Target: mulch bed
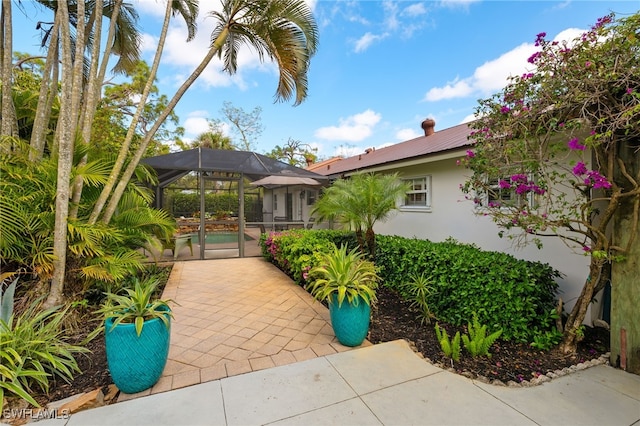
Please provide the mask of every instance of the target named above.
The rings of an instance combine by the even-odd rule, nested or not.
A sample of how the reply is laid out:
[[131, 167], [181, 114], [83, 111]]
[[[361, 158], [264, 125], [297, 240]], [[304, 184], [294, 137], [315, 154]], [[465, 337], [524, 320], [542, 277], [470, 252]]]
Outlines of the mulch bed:
[[[580, 343], [576, 357], [565, 357], [554, 351], [547, 352], [534, 349], [527, 345], [500, 341], [495, 342], [491, 349], [492, 356], [473, 358], [463, 353], [459, 362], [453, 363], [453, 368], [457, 373], [474, 378], [481, 376], [494, 380], [520, 382], [529, 380], [539, 375], [560, 370], [584, 361], [598, 358], [609, 350], [609, 332], [600, 328], [586, 328], [585, 339]], [[423, 325], [418, 318], [417, 313], [391, 291], [381, 287], [378, 291], [378, 302], [373, 311], [369, 340], [374, 343], [404, 339], [412, 343], [417, 351], [432, 363], [448, 368], [452, 366], [451, 362], [441, 351], [435, 333], [433, 325]], [[49, 394], [38, 394], [35, 399], [43, 405], [77, 394], [103, 388], [112, 383], [108, 370], [103, 338], [99, 337], [87, 344], [92, 353], [78, 355], [78, 363], [82, 371], [70, 384], [60, 379], [52, 380]], [[95, 323], [85, 323], [84, 329], [80, 329], [76, 337], [78, 341], [93, 329]], [[441, 323], [452, 335], [456, 328]]]
[[[472, 357], [464, 353], [464, 349], [459, 361], [454, 363], [442, 353], [434, 328], [434, 324], [424, 325], [418, 318], [418, 313], [387, 288], [379, 288], [378, 293], [378, 302], [373, 311], [369, 339], [373, 344], [400, 339], [404, 339], [412, 343], [417, 351], [434, 364], [453, 369], [457, 373], [473, 378], [483, 377], [491, 381], [499, 380], [503, 383], [514, 382], [519, 383], [590, 360], [596, 359], [610, 350], [609, 332], [602, 328], [586, 327], [584, 340], [580, 342], [576, 355], [567, 357], [555, 350], [547, 351], [538, 350], [526, 344], [497, 340], [490, 349], [491, 357]], [[466, 332], [446, 324], [441, 324], [452, 336], [458, 330]]]

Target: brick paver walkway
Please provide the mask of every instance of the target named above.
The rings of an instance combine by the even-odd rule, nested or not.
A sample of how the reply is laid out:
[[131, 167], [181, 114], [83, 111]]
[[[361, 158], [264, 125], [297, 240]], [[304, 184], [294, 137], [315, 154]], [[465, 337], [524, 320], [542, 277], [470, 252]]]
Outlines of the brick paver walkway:
[[166, 391], [244, 373], [287, 364], [351, 349], [338, 343], [331, 327], [328, 310], [277, 268], [261, 258], [237, 258], [229, 259], [180, 262], [175, 263], [162, 297], [169, 298], [180, 304], [173, 306], [174, 319], [172, 325], [169, 358], [162, 377], [154, 387], [138, 394], [120, 396], [119, 401]]

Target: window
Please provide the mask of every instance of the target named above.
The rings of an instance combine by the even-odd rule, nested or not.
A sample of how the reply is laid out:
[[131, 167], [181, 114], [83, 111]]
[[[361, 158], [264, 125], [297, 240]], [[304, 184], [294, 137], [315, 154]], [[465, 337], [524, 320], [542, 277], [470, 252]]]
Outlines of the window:
[[278, 205], [277, 194], [273, 194], [273, 209], [274, 211], [278, 210]]
[[535, 184], [530, 175], [518, 174], [510, 177], [496, 178], [492, 178], [488, 179], [487, 191], [480, 201], [479, 206], [492, 207], [515, 207], [520, 208], [526, 204], [534, 208], [538, 203], [538, 196], [545, 192]]
[[308, 190], [307, 193], [307, 205], [310, 206], [314, 204], [316, 200], [317, 196], [317, 194], [315, 190]]
[[431, 176], [425, 176], [423, 177], [418, 177], [403, 180], [409, 184], [409, 189], [406, 193], [403, 205], [400, 207], [408, 209], [431, 209]]

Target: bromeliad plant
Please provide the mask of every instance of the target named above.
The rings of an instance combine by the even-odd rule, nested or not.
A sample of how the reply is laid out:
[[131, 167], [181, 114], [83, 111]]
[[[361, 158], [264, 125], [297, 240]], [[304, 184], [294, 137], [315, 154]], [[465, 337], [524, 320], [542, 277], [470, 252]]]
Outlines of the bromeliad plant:
[[309, 271], [309, 276], [316, 279], [306, 287], [317, 300], [325, 300], [331, 303], [334, 298], [339, 308], [346, 299], [349, 304], [357, 305], [361, 300], [369, 306], [376, 301], [376, 289], [379, 278], [374, 264], [366, 259], [362, 253], [356, 248], [349, 251], [343, 244], [339, 249], [335, 247], [332, 252], [324, 255], [320, 265], [313, 268]]
[[126, 295], [110, 293], [105, 293], [107, 300], [97, 312], [104, 315], [106, 319], [113, 318], [112, 329], [121, 323], [131, 323], [135, 324], [135, 329], [138, 336], [142, 333], [144, 322], [158, 317], [168, 328], [170, 324], [170, 318], [174, 318], [168, 304], [173, 300], [154, 299], [154, 295], [159, 282], [157, 279], [151, 278], [143, 281], [136, 279], [134, 281], [134, 288], [125, 288]]

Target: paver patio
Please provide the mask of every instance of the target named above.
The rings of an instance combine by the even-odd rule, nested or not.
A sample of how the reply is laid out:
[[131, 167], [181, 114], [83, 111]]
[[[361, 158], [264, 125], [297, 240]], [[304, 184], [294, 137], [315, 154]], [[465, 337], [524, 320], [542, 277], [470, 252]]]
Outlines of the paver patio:
[[[245, 373], [288, 364], [352, 349], [338, 343], [332, 329], [328, 310], [277, 268], [263, 259], [255, 257], [181, 262], [175, 263], [162, 297], [174, 300], [178, 305], [173, 305], [174, 319], [172, 323], [169, 358], [162, 376], [153, 388], [137, 394], [121, 394], [119, 401], [180, 388]], [[371, 345], [366, 341], [362, 346]]]

